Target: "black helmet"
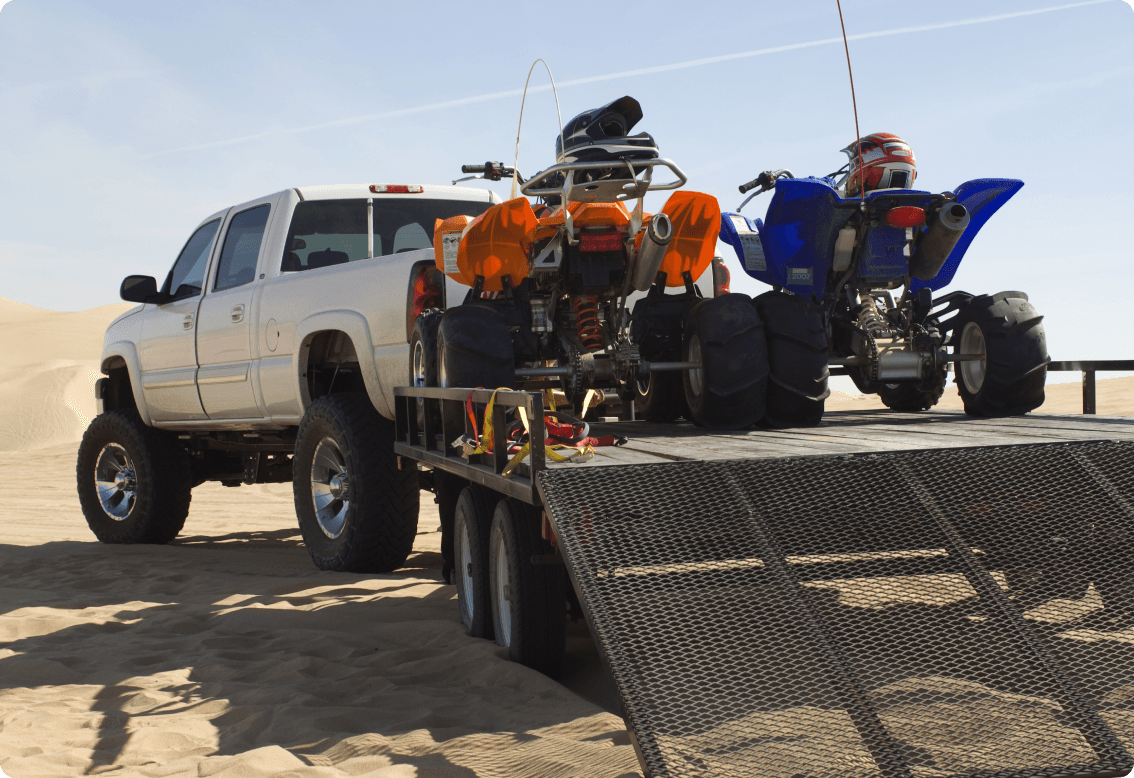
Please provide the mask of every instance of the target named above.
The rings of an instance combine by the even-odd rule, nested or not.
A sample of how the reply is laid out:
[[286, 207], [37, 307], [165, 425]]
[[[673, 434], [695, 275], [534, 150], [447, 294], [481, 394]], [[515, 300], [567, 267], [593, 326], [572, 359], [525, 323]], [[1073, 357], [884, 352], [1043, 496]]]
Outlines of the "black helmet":
[[644, 132], [631, 136], [627, 134], [643, 116], [639, 102], [630, 96], [625, 96], [607, 105], [581, 113], [569, 121], [556, 141], [556, 162], [592, 162], [657, 159], [658, 150], [652, 137]]

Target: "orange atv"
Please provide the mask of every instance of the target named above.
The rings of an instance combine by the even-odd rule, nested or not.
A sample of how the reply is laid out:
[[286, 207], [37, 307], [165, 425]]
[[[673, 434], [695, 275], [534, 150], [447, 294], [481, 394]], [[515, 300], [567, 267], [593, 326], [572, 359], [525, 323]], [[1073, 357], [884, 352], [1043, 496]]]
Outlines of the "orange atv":
[[[422, 314], [411, 335], [411, 370], [416, 384], [450, 387], [546, 388], [555, 381], [578, 407], [587, 389], [613, 390], [636, 403], [638, 417], [667, 422], [682, 414], [704, 427], [737, 429], [749, 426], [763, 416], [767, 368], [766, 348], [760, 321], [748, 297], [714, 285], [717, 296], [705, 299], [695, 283], [712, 264], [721, 216], [715, 197], [696, 192], [676, 191], [657, 215], [642, 212], [642, 199], [648, 191], [679, 189], [688, 180], [673, 162], [649, 154], [649, 135], [626, 136], [634, 121], [606, 122], [605, 147], [596, 153], [593, 129], [584, 153], [571, 154], [570, 130], [579, 124], [580, 116], [566, 126], [557, 146], [559, 162], [525, 181], [499, 162], [462, 168], [491, 180], [514, 176], [523, 195], [492, 206], [479, 217], [458, 216], [436, 222], [434, 242], [436, 268], [470, 289], [461, 305]], [[609, 106], [582, 115], [584, 127], [601, 123]], [[669, 170], [677, 179], [660, 185], [652, 180], [655, 169]], [[610, 105], [625, 109], [630, 97]], [[638, 200], [632, 211], [624, 203]], [[630, 314], [631, 295], [638, 297]], [[535, 208], [526, 197], [539, 198]]]

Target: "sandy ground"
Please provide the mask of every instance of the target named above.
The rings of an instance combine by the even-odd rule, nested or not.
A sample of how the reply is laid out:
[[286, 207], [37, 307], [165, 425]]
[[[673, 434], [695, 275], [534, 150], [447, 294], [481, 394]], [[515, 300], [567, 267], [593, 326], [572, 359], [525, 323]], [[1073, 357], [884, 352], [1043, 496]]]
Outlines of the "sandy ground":
[[[583, 625], [571, 629], [567, 672], [560, 684], [510, 662], [494, 644], [468, 638], [457, 621], [454, 589], [441, 583], [436, 507], [424, 501], [415, 551], [404, 571], [383, 577], [317, 572], [301, 544], [287, 484], [229, 489], [210, 483], [196, 489], [186, 529], [177, 541], [166, 547], [115, 547], [95, 543], [81, 516], [73, 483], [76, 442], [95, 409], [91, 391], [104, 327], [125, 304], [76, 313], [54, 313], [0, 299], [0, 516], [0, 767], [11, 777], [88, 775], [257, 777], [262, 776], [626, 776], [638, 774], [638, 765], [616, 706], [612, 688]], [[1099, 380], [1099, 413], [1134, 415], [1134, 378]], [[1082, 406], [1078, 383], [1050, 387], [1043, 411], [1075, 414]], [[875, 408], [876, 399], [834, 394], [828, 409]], [[961, 407], [952, 385], [942, 407]]]

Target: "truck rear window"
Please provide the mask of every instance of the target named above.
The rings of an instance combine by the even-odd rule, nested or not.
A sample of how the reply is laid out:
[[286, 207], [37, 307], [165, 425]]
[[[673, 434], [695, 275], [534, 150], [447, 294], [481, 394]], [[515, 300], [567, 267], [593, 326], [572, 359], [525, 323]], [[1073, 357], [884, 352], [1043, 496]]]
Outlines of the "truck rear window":
[[[367, 199], [342, 199], [338, 200], [304, 201], [297, 205], [290, 225], [281, 266], [282, 271], [299, 271], [355, 261], [368, 258], [367, 221]], [[373, 234], [374, 257], [431, 247], [435, 220], [458, 215], [476, 216], [486, 211], [490, 203], [459, 200], [440, 200], [407, 198], [374, 199]]]

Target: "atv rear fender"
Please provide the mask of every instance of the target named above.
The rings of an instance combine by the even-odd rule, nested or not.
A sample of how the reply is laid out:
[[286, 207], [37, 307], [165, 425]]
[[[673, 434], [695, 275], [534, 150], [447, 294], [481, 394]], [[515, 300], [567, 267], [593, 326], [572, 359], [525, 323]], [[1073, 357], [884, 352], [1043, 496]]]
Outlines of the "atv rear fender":
[[[722, 217], [720, 238], [734, 248], [746, 272], [758, 280], [802, 295], [822, 298], [826, 292], [826, 282], [837, 234], [859, 206], [856, 198], [842, 199], [827, 178], [779, 179], [764, 222], [752, 221], [739, 214], [727, 213]], [[1023, 182], [1015, 179], [977, 179], [963, 184], [954, 191], [955, 196], [970, 212], [970, 224], [936, 276], [928, 281], [914, 281], [912, 288], [941, 289], [950, 283], [966, 251], [979, 230], [997, 210], [1023, 186]], [[891, 241], [905, 239], [895, 228], [885, 228], [868, 239], [860, 265], [862, 276], [878, 274], [892, 261]], [[868, 195], [868, 199], [895, 194], [895, 190], [880, 190]], [[907, 190], [908, 195], [925, 194], [927, 204], [935, 195]], [[908, 272], [907, 257], [901, 270]]]

